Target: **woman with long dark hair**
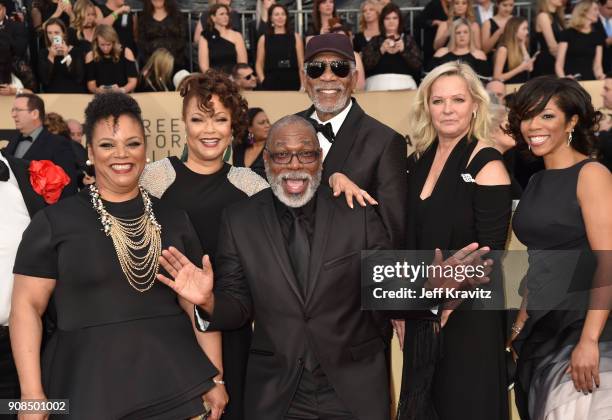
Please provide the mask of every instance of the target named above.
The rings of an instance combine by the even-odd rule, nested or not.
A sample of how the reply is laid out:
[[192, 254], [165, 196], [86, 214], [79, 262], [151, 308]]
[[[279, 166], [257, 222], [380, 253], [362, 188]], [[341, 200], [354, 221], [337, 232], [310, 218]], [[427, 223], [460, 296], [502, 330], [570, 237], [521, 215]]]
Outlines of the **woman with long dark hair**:
[[314, 0], [311, 18], [305, 36], [305, 44], [314, 36], [330, 32], [332, 20], [334, 20], [336, 24], [343, 24], [342, 20], [337, 17], [335, 0]]
[[237, 167], [248, 167], [263, 178], [266, 178], [263, 156], [263, 152], [265, 144], [271, 125], [268, 117], [262, 108], [255, 107], [248, 110], [248, 132], [247, 136], [239, 140], [235, 139], [233, 150], [233, 165]]
[[300, 68], [304, 58], [304, 47], [300, 35], [290, 30], [288, 11], [284, 5], [274, 4], [269, 8], [268, 32], [259, 38], [257, 47], [256, 70], [262, 90], [289, 90], [298, 91], [303, 84], [303, 73]]
[[202, 32], [201, 37], [198, 42], [198, 61], [201, 72], [204, 72], [211, 68], [230, 74], [234, 65], [238, 63], [247, 63], [247, 52], [243, 37], [240, 33], [231, 29], [230, 15], [230, 11], [229, 7], [223, 4], [215, 4], [210, 9], [208, 15], [206, 28]]
[[493, 77], [507, 84], [519, 83], [523, 83], [528, 80], [530, 72], [533, 71], [534, 63], [537, 55], [531, 58], [528, 51], [529, 33], [528, 22], [525, 18], [519, 17], [512, 17], [505, 26], [504, 32], [501, 38], [495, 55], [493, 71]]
[[139, 31], [140, 63], [146, 63], [154, 52], [160, 48], [164, 48], [174, 56], [175, 70], [186, 68], [186, 60], [185, 49], [187, 37], [184, 18], [180, 13], [176, 0], [145, 0], [143, 12], [139, 17], [138, 33]]

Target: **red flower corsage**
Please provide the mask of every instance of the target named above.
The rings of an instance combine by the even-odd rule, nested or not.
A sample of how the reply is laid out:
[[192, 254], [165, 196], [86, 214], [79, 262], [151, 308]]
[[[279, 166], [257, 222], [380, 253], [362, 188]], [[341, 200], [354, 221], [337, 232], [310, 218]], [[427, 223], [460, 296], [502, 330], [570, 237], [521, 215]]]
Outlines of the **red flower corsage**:
[[38, 161], [31, 161], [29, 168], [30, 178], [30, 182], [35, 192], [43, 197], [44, 201], [48, 204], [53, 204], [58, 201], [64, 188], [70, 183], [70, 179], [63, 169], [49, 160], [42, 160]]

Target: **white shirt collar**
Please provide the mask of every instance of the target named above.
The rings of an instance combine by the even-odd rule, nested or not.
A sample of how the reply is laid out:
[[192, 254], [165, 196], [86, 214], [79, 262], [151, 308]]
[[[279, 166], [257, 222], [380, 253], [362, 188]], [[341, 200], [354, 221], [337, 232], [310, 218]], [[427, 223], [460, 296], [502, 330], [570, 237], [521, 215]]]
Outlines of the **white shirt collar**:
[[[334, 134], [336, 136], [352, 107], [352, 98], [346, 107], [339, 113], [332, 118], [324, 122], [319, 119], [315, 110], [309, 117], [321, 124], [325, 124], [330, 123]], [[332, 145], [327, 139], [327, 138], [320, 133], [316, 133], [323, 152], [323, 159], [325, 159]]]

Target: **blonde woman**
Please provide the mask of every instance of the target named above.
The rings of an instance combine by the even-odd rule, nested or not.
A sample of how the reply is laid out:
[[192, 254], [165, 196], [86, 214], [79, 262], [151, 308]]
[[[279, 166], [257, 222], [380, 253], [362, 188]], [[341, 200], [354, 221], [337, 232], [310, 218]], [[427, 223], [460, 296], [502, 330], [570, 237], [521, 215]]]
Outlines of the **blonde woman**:
[[598, 21], [599, 11], [596, 1], [588, 0], [583, 0], [574, 7], [568, 28], [561, 33], [559, 45], [555, 63], [555, 72], [558, 77], [572, 77], [582, 80], [602, 80], [606, 78], [603, 70], [603, 48], [605, 40], [598, 31], [593, 30], [593, 24]]
[[431, 69], [447, 62], [459, 60], [470, 65], [475, 72], [482, 78], [490, 77], [491, 71], [485, 52], [476, 48], [474, 36], [472, 33], [470, 23], [465, 19], [457, 19], [453, 23], [448, 47], [444, 47], [437, 50], [428, 68]]
[[92, 93], [102, 93], [112, 91], [127, 93], [131, 92], [136, 88], [138, 74], [137, 74], [134, 56], [133, 52], [128, 48], [123, 48], [119, 42], [118, 35], [112, 27], [107, 25], [98, 25], [94, 32], [94, 37], [92, 45], [92, 51], [86, 54], [87, 89]]
[[69, 37], [81, 51], [85, 54], [91, 50], [91, 44], [93, 40], [94, 31], [96, 26], [96, 6], [89, 0], [79, 0], [73, 5], [74, 17], [71, 21], [68, 31]]
[[529, 77], [529, 73], [533, 70], [534, 62], [538, 54], [537, 52], [534, 57], [530, 57], [528, 50], [529, 34], [528, 23], [526, 19], [521, 17], [512, 17], [506, 25], [499, 46], [495, 55], [493, 77], [507, 84], [520, 83], [524, 83]]
[[460, 18], [467, 19], [470, 23], [475, 42], [477, 48], [481, 50], [481, 29], [476, 19], [473, 2], [472, 0], [452, 0], [450, 7], [448, 19], [442, 22], [438, 25], [433, 45], [434, 50], [444, 47], [448, 42], [453, 21]]
[[[490, 98], [470, 65], [452, 61], [437, 67], [426, 76], [418, 90], [410, 113], [411, 129], [409, 134], [415, 146], [415, 152], [409, 157], [407, 250], [457, 250], [474, 243], [485, 249], [504, 249], [511, 210], [510, 180], [501, 156], [491, 140]], [[442, 307], [442, 317], [427, 311], [406, 313], [403, 341], [404, 351], [403, 376], [398, 419], [456, 419], [459, 412], [462, 418], [473, 420], [509, 419], [504, 348], [504, 316], [499, 311], [476, 311], [478, 303], [466, 299], [452, 314], [448, 307]], [[493, 290], [496, 299], [503, 299], [503, 295], [494, 279], [485, 288]], [[469, 377], [469, 392], [456, 392], [466, 386]]]
[[357, 52], [361, 52], [367, 43], [374, 37], [380, 34], [379, 22], [378, 21], [380, 13], [380, 8], [377, 2], [373, 0], [366, 0], [361, 4], [360, 9], [359, 28], [360, 32], [356, 33], [353, 39], [354, 50]]
[[137, 92], [145, 92], [174, 91], [175, 89], [172, 80], [175, 61], [173, 56], [169, 51], [164, 48], [160, 48], [155, 50], [143, 68], [141, 72], [137, 88]]
[[512, 16], [515, 4], [514, 0], [497, 0], [497, 13], [490, 19], [483, 23], [481, 36], [482, 38], [482, 49], [487, 54], [494, 51], [504, 31], [505, 26]]
[[535, 26], [535, 37], [540, 54], [534, 64], [533, 76], [550, 75], [555, 73], [555, 64], [561, 32], [565, 29], [564, 4], [563, 0], [538, 0], [538, 5]]

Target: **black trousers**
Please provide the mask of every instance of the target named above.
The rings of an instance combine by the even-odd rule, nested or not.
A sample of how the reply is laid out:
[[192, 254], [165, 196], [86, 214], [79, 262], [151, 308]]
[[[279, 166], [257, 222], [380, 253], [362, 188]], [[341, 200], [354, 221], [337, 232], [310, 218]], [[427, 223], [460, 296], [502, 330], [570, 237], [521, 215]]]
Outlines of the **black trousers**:
[[20, 391], [17, 373], [11, 349], [8, 327], [0, 326], [0, 399], [20, 399]]
[[303, 369], [298, 387], [292, 401], [286, 414], [285, 420], [357, 420], [340, 399], [320, 367], [316, 367], [312, 373], [308, 369]]

